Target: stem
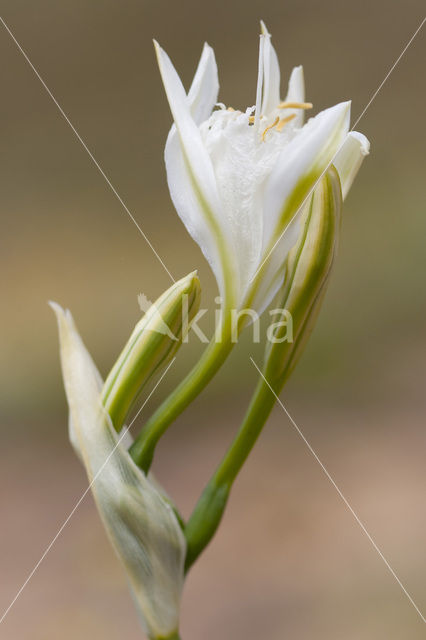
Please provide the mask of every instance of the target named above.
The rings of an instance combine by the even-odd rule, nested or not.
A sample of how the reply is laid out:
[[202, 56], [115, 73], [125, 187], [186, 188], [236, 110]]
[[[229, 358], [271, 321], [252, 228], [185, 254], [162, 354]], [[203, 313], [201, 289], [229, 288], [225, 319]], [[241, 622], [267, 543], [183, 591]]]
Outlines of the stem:
[[164, 402], [160, 406], [146, 424], [143, 430], [129, 449], [130, 454], [137, 465], [146, 473], [150, 468], [157, 443], [169, 426], [204, 388], [222, 365], [234, 345], [230, 338], [230, 329], [231, 317], [227, 312], [218, 341], [215, 335], [198, 362], [191, 371]]
[[271, 390], [261, 377], [258, 383], [242, 424], [234, 440], [211, 479], [205, 488], [185, 528], [185, 533], [187, 544], [186, 571], [188, 570], [210, 541], [217, 529], [223, 515], [232, 485], [239, 472], [258, 438], [275, 402], [275, 397]]
[[[283, 361], [278, 375], [268, 375], [270, 366], [263, 367], [268, 385], [262, 375], [258, 382], [242, 424], [230, 447], [204, 490], [190, 517], [184, 530], [187, 543], [187, 553], [185, 565], [186, 572], [190, 568], [200, 554], [208, 544], [218, 528], [224, 512], [232, 485], [258, 438], [275, 403], [276, 397], [280, 393], [292, 370], [300, 354], [303, 344], [303, 336], [307, 334], [316, 310], [322, 299], [323, 291], [320, 290], [314, 300], [296, 335], [295, 343], [286, 343], [281, 354]], [[271, 357], [266, 357], [267, 364], [271, 365]]]
[[258, 383], [245, 417], [241, 426], [235, 438], [216, 471], [214, 476], [215, 482], [219, 485], [232, 485], [258, 438], [275, 403], [275, 398], [265, 381], [261, 378]]

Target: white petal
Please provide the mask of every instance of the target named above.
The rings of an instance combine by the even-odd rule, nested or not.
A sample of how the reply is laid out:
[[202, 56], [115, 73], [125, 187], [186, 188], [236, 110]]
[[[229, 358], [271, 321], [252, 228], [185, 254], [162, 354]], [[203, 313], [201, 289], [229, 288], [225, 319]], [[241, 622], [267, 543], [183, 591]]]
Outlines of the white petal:
[[297, 242], [300, 232], [300, 221], [303, 216], [303, 212], [307, 205], [305, 205], [297, 216], [293, 219], [279, 239], [276, 245], [259, 267], [256, 277], [252, 281], [254, 296], [249, 298], [243, 306], [253, 308], [260, 316], [272, 301], [278, 291], [282, 287], [286, 274], [286, 259], [290, 251]]
[[258, 72], [256, 92], [255, 118], [254, 125], [256, 132], [258, 131], [260, 120], [262, 105], [262, 96], [264, 76], [264, 55], [265, 37], [263, 34], [260, 36], [259, 45], [258, 68]]
[[202, 141], [200, 132], [192, 116], [188, 99], [179, 77], [166, 53], [155, 42], [159, 66], [169, 103], [177, 130], [178, 136], [171, 130], [166, 146], [165, 154], [168, 182], [172, 199], [179, 215], [193, 238], [199, 245], [210, 264], [215, 275], [222, 294], [225, 288], [225, 283], [233, 269], [231, 265], [233, 253], [232, 239], [218, 193], [212, 163]]
[[287, 95], [285, 100], [291, 102], [305, 102], [305, 84], [304, 79], [303, 66], [299, 65], [301, 66], [294, 67], [290, 76], [288, 87]]
[[217, 67], [213, 49], [205, 42], [203, 50], [188, 96], [192, 116], [196, 124], [200, 124], [209, 117], [218, 99], [219, 85]]
[[263, 21], [261, 21], [261, 27], [264, 38], [263, 65], [263, 95], [261, 111], [262, 115], [268, 115], [276, 108], [280, 101], [280, 69], [278, 59], [274, 48], [271, 43], [271, 37]]
[[201, 190], [200, 198], [205, 202], [205, 207], [209, 211], [205, 214], [215, 217], [220, 208], [213, 169], [208, 155], [204, 147], [199, 130], [192, 116], [186, 94], [180, 79], [169, 58], [159, 45], [155, 43], [159, 66], [170, 107], [177, 129], [188, 168], [196, 183], [196, 188]]
[[151, 637], [167, 637], [177, 629], [179, 605], [184, 576], [184, 564], [186, 545], [184, 537], [172, 508], [134, 463], [119, 439], [106, 412], [100, 404], [100, 392], [101, 386], [97, 370], [77, 331], [69, 311], [64, 312], [57, 304], [53, 306], [58, 319], [63, 377], [74, 431], [86, 469], [96, 503], [109, 537], [126, 570], [146, 632]]
[[333, 160], [334, 165], [338, 171], [341, 183], [343, 199], [345, 199], [350, 188], [365, 157], [369, 154], [370, 144], [368, 140], [363, 134], [356, 132], [350, 132], [347, 136], [343, 144]]
[[[217, 241], [214, 236], [203, 206], [194, 187], [193, 180], [185, 160], [179, 138], [176, 132], [171, 131], [168, 137], [165, 148], [165, 161], [169, 191], [176, 210], [190, 235], [200, 247], [216, 278], [221, 295], [225, 298], [225, 281], [227, 277], [223, 265], [219, 243], [225, 246], [229, 245], [226, 240], [219, 237]], [[228, 263], [234, 262], [235, 252], [225, 248], [228, 253]], [[237, 268], [235, 264], [232, 269], [237, 273]], [[230, 233], [228, 229], [224, 233]]]
[[339, 104], [320, 113], [314, 118], [310, 119], [306, 125], [301, 129], [284, 149], [267, 183], [264, 201], [265, 220], [264, 235], [264, 252], [268, 251], [270, 247], [282, 233], [288, 223], [303, 203], [319, 178], [332, 161], [335, 154], [342, 144], [348, 131], [350, 112], [350, 102]]
[[[287, 102], [294, 102], [305, 103], [305, 86], [303, 68], [302, 66], [298, 66], [293, 69], [289, 81], [287, 94], [285, 100]], [[301, 127], [303, 125], [305, 113], [303, 109], [289, 109], [285, 110], [285, 116], [293, 114], [295, 115], [293, 122], [297, 127]]]
[[253, 135], [253, 127], [248, 126], [248, 117], [242, 114], [233, 116], [230, 112], [222, 112], [217, 115], [230, 120], [225, 127], [214, 126], [209, 130], [203, 130], [205, 144], [213, 164], [218, 189], [233, 240], [234, 254], [238, 268], [239, 297], [236, 303], [241, 304], [247, 284], [257, 267], [262, 248], [263, 225], [261, 196], [264, 182], [273, 164], [273, 160], [279, 153], [279, 146], [274, 155], [268, 154], [269, 145], [259, 143], [257, 137]]

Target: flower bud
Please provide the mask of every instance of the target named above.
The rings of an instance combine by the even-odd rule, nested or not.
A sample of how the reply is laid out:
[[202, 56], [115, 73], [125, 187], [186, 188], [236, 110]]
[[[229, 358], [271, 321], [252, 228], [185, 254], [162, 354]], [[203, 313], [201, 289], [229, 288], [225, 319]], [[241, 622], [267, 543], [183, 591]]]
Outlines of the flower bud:
[[62, 370], [70, 414], [71, 440], [85, 467], [96, 504], [109, 538], [125, 569], [144, 629], [150, 638], [176, 638], [179, 619], [179, 607], [184, 578], [184, 563], [186, 552], [186, 542], [177, 518], [170, 502], [156, 484], [137, 467], [113, 427], [110, 417], [100, 401], [102, 381], [97, 369], [78, 332], [69, 311], [65, 311], [55, 303], [50, 303], [58, 319]]
[[175, 283], [154, 302], [135, 327], [127, 343], [105, 381], [101, 396], [102, 402], [109, 414], [116, 430], [120, 431], [128, 413], [136, 401], [141, 391], [150, 378], [167, 364], [173, 358], [181, 344], [195, 315], [199, 308], [201, 292], [199, 280], [195, 271]]
[[290, 252], [287, 263], [287, 275], [281, 298], [281, 310], [285, 309], [286, 315], [291, 314], [293, 330], [292, 341], [282, 340], [287, 331], [287, 322], [277, 322], [276, 330], [266, 349], [263, 373], [268, 382], [276, 389], [280, 389], [293, 370], [314, 326], [326, 289], [338, 242], [342, 198], [340, 181], [336, 169], [332, 166], [318, 184], [304, 214], [304, 224], [300, 239]]

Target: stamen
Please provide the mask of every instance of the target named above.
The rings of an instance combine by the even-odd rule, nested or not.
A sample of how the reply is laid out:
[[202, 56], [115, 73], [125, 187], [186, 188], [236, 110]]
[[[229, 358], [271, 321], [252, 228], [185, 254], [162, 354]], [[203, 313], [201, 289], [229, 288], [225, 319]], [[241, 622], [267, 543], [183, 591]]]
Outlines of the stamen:
[[230, 107], [229, 108], [228, 106], [227, 111], [234, 112], [235, 110], [234, 108]]
[[255, 116], [251, 115], [253, 116], [249, 116], [249, 124], [254, 124], [255, 120]]
[[302, 109], [309, 109], [313, 108], [313, 104], [311, 103], [303, 102], [305, 103], [297, 102], [281, 102], [278, 106], [278, 108], [283, 109], [289, 108]]
[[296, 114], [292, 114], [280, 120], [279, 121], [276, 127], [276, 130], [280, 132], [281, 132], [283, 128], [289, 121], [293, 120], [296, 116]]
[[262, 141], [265, 142], [265, 137], [266, 133], [274, 127], [278, 125], [280, 120], [279, 117], [280, 116], [277, 116], [273, 124], [272, 124], [265, 129], [262, 134]]

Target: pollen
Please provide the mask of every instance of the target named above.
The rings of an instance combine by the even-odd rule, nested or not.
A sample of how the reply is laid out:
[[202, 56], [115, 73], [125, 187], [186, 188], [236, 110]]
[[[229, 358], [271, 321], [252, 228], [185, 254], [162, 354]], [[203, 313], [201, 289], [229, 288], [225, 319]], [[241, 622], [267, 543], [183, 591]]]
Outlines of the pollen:
[[313, 105], [312, 103], [304, 102], [281, 102], [278, 106], [278, 108], [283, 109], [290, 108], [299, 109], [303, 109], [305, 110], [310, 109], [314, 106]]
[[265, 137], [268, 131], [275, 127], [279, 124], [280, 121], [279, 116], [277, 116], [274, 122], [263, 131], [262, 136], [262, 141], [265, 141]]
[[296, 117], [296, 114], [292, 114], [282, 119], [281, 119], [276, 126], [276, 130], [280, 132], [287, 123], [292, 120]]

